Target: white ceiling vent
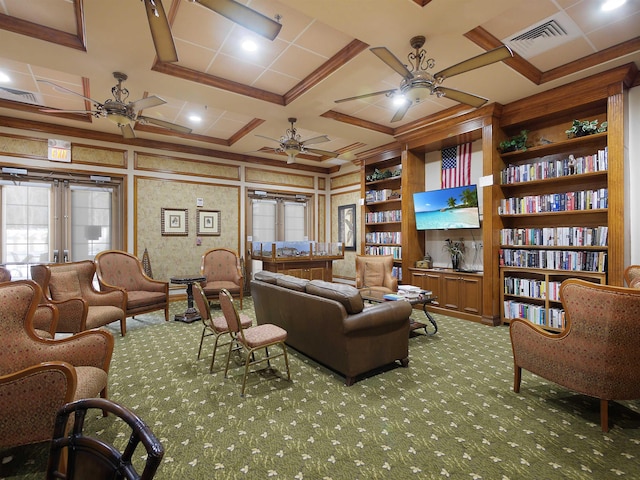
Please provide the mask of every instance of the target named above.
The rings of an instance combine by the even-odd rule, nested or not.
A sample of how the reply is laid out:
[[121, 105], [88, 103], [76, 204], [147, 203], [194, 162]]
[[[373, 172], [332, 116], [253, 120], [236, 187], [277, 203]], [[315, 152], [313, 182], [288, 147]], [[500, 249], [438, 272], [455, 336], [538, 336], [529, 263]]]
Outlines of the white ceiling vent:
[[574, 21], [564, 12], [558, 12], [558, 13], [541, 21], [536, 24], [509, 36], [501, 41], [524, 58], [529, 59], [579, 37], [583, 35], [580, 29]]
[[0, 87], [0, 98], [8, 100], [36, 105], [43, 105], [41, 95], [36, 93], [4, 87]]

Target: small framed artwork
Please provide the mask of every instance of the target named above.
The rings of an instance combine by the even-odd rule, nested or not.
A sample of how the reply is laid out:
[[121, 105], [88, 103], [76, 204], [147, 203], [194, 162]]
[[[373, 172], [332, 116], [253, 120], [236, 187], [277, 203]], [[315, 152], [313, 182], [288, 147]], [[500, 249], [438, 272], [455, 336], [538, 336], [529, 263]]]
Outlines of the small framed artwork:
[[164, 236], [188, 236], [188, 209], [181, 209], [161, 208], [161, 234]]
[[346, 251], [356, 251], [356, 204], [351, 204], [338, 207], [338, 241], [343, 243]]
[[197, 236], [217, 236], [221, 234], [221, 212], [212, 210], [197, 210]]

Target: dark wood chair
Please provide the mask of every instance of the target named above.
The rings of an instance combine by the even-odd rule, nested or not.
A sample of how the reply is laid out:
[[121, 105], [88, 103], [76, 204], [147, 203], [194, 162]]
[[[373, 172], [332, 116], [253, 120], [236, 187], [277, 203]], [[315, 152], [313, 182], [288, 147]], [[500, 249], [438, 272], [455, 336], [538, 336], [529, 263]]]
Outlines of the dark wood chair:
[[[164, 448], [148, 426], [134, 412], [110, 400], [96, 398], [80, 400], [63, 406], [57, 413], [47, 470], [47, 480], [57, 479], [72, 480], [76, 479], [105, 480], [111, 479], [148, 480], [153, 478], [164, 455]], [[131, 429], [129, 440], [123, 452], [99, 438], [85, 436], [83, 429], [87, 412], [91, 409], [98, 409], [116, 416], [127, 424]], [[132, 464], [132, 457], [141, 443], [145, 449], [147, 456], [143, 471], [140, 475]]]

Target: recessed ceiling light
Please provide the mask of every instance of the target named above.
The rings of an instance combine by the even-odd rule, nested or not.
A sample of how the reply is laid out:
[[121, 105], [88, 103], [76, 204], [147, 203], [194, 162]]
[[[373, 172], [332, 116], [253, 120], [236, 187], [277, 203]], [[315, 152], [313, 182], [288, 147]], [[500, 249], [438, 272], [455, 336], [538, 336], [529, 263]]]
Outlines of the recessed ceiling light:
[[9, 76], [3, 72], [0, 71], [0, 83], [9, 83], [11, 80]]
[[245, 39], [242, 43], [242, 48], [246, 51], [251, 52], [256, 51], [258, 47], [255, 41], [251, 39]]
[[189, 121], [196, 123], [198, 123], [202, 121], [202, 119], [200, 116], [193, 114], [195, 115], [191, 115], [188, 117]]
[[603, 4], [601, 8], [604, 11], [608, 11], [613, 10], [620, 7], [621, 6], [626, 3], [626, 0], [606, 0]]

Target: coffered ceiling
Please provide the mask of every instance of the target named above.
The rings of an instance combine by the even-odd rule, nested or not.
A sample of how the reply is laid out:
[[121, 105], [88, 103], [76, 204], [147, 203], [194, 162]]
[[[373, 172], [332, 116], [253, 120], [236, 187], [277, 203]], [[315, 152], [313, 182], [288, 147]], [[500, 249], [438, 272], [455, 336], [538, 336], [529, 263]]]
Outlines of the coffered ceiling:
[[[640, 66], [640, 0], [629, 0], [616, 11], [602, 12], [602, 0], [244, 0], [240, 2], [270, 18], [278, 18], [283, 27], [272, 42], [198, 4], [187, 0], [163, 0], [178, 55], [178, 62], [164, 63], [157, 60], [143, 2], [134, 0], [0, 0], [0, 125], [87, 138], [164, 148], [171, 142], [191, 151], [251, 162], [286, 165], [287, 156], [276, 153], [277, 141], [289, 126], [287, 119], [295, 116], [301, 140], [325, 134], [331, 139], [317, 147], [342, 154], [336, 159], [309, 154], [301, 156], [289, 167], [329, 171], [369, 150], [393, 142], [395, 134], [407, 131], [426, 117], [463, 114], [473, 108], [433, 95], [411, 108], [400, 122], [390, 122], [397, 108], [389, 96], [379, 95], [337, 104], [334, 100], [398, 88], [403, 78], [368, 49], [384, 45], [400, 60], [409, 66], [410, 37], [424, 34], [426, 55], [435, 60], [435, 72], [506, 43], [515, 53], [515, 57], [446, 79], [445, 86], [471, 93], [502, 104], [630, 62]], [[130, 93], [128, 102], [156, 94], [168, 103], [144, 110], [142, 115], [192, 128], [190, 135], [148, 125], [135, 125], [136, 139], [122, 140], [118, 126], [106, 119], [75, 113], [42, 112], [46, 109], [83, 111], [93, 106], [80, 95], [102, 102], [111, 98], [111, 88], [117, 83], [112, 72], [123, 72], [129, 76], [123, 85]], [[258, 49], [247, 53], [240, 44], [251, 38]], [[40, 80], [47, 80], [64, 88], [59, 90]], [[198, 124], [191, 120], [192, 115], [202, 118]]]

